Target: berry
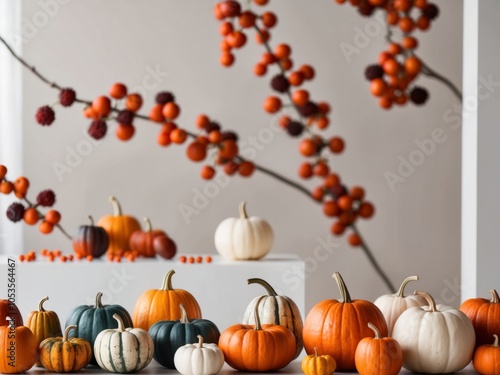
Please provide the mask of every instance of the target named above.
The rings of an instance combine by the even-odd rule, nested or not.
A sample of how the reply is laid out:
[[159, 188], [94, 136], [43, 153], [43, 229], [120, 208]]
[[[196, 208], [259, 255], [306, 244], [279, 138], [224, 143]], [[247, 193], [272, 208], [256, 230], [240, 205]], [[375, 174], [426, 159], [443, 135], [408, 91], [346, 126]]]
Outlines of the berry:
[[291, 49], [289, 45], [285, 44], [280, 44], [275, 48], [274, 55], [279, 59], [284, 59], [289, 58], [289, 57], [291, 53]]
[[309, 92], [305, 90], [301, 89], [300, 89], [293, 92], [291, 97], [294, 104], [298, 106], [302, 106], [306, 105], [309, 101]]
[[58, 211], [54, 210], [50, 210], [46, 213], [45, 217], [45, 221], [53, 225], [57, 225], [60, 221], [61, 219], [61, 215]]
[[127, 88], [124, 84], [120, 83], [116, 83], [111, 86], [109, 90], [109, 94], [112, 98], [116, 99], [120, 99], [124, 98], [127, 94]]
[[302, 178], [307, 179], [313, 176], [313, 169], [311, 164], [307, 162], [304, 162], [299, 168], [298, 175]]
[[48, 234], [52, 232], [54, 227], [53, 224], [49, 223], [45, 221], [41, 221], [39, 225], [39, 231], [43, 234]]
[[345, 230], [345, 225], [338, 221], [333, 224], [331, 228], [331, 232], [335, 235], [340, 236], [338, 235], [342, 235]]
[[116, 119], [119, 124], [126, 125], [132, 125], [133, 120], [135, 116], [134, 112], [133, 112], [129, 110], [121, 110], [118, 114]]
[[242, 13], [241, 14], [238, 19], [239, 25], [243, 28], [249, 28], [254, 26], [257, 17], [256, 17], [255, 13], [254, 13], [250, 11], [246, 11]]
[[319, 112], [319, 108], [318, 107], [314, 102], [309, 101], [304, 105], [298, 106], [297, 108], [300, 114], [305, 117], [313, 116]]
[[197, 128], [201, 129], [205, 129], [210, 123], [210, 120], [208, 116], [204, 114], [199, 114], [196, 120], [196, 124]]
[[315, 155], [318, 150], [316, 142], [313, 141], [315, 140], [309, 139], [303, 139], [299, 144], [299, 152], [304, 156], [309, 157]]
[[434, 4], [429, 4], [423, 9], [422, 14], [422, 15], [430, 20], [432, 20], [438, 17], [439, 13], [439, 8]]
[[185, 130], [177, 128], [178, 129], [174, 129], [170, 134], [170, 139], [173, 143], [180, 144], [184, 143], [187, 138], [187, 134]]
[[16, 193], [20, 193], [24, 194], [28, 191], [30, 184], [29, 180], [27, 178], [23, 177], [18, 177], [14, 182], [14, 190]]
[[231, 176], [235, 174], [238, 171], [239, 167], [238, 163], [237, 163], [233, 161], [228, 161], [224, 166], [224, 171], [227, 175]]
[[42, 106], [37, 110], [36, 115], [36, 120], [40, 125], [47, 126], [52, 124], [55, 119], [55, 113], [51, 107], [47, 106]]
[[329, 142], [328, 144], [329, 148], [332, 153], [340, 153], [344, 150], [345, 144], [342, 138], [338, 137], [332, 137]]
[[283, 93], [287, 92], [290, 86], [290, 84], [287, 78], [282, 74], [277, 74], [279, 75], [274, 76], [271, 81], [271, 87], [276, 91]]
[[111, 107], [111, 102], [109, 98], [105, 96], [98, 96], [92, 103], [92, 107], [97, 114], [101, 117], [106, 117], [110, 113]]
[[307, 80], [311, 80], [313, 79], [315, 75], [315, 71], [313, 67], [309, 65], [302, 65], [299, 69], [300, 73], [301, 71], [305, 79]]
[[204, 127], [205, 131], [209, 134], [213, 131], [220, 131], [221, 129], [220, 125], [216, 122], [215, 121], [211, 121]]
[[170, 102], [174, 102], [175, 100], [175, 98], [173, 94], [172, 93], [163, 91], [164, 92], [160, 92], [156, 95], [155, 102], [159, 104], [163, 104], [163, 105]]
[[297, 137], [301, 135], [304, 129], [304, 125], [301, 123], [297, 121], [292, 121], [288, 124], [287, 129], [287, 131], [289, 135], [296, 137]]
[[358, 10], [359, 13], [364, 16], [367, 17], [372, 15], [375, 9], [371, 4], [367, 3], [363, 3], [359, 5]]
[[255, 167], [253, 163], [249, 161], [244, 161], [239, 165], [238, 170], [239, 174], [244, 177], [248, 177], [252, 175], [255, 169]]
[[232, 53], [228, 52], [222, 52], [219, 61], [222, 66], [226, 66], [226, 67], [230, 66], [234, 63], [235, 59], [235, 57]]
[[336, 200], [343, 196], [347, 194], [347, 190], [345, 186], [343, 185], [336, 185], [331, 188], [330, 187], [330, 192], [334, 199]]
[[69, 88], [65, 88], [60, 91], [59, 96], [59, 100], [62, 106], [67, 107], [71, 106], [74, 102], [76, 98], [76, 93], [73, 89]]
[[269, 96], [271, 97], [267, 97], [265, 101], [263, 106], [265, 111], [271, 113], [275, 113], [279, 111], [281, 109], [282, 105], [281, 99], [275, 96]]
[[358, 212], [359, 216], [363, 218], [369, 218], [373, 216], [375, 209], [373, 205], [369, 202], [363, 202], [360, 206]]
[[421, 87], [416, 86], [412, 89], [410, 93], [410, 99], [413, 103], [417, 105], [421, 105], [425, 103], [428, 99], [429, 95], [427, 90]]
[[188, 147], [186, 149], [186, 154], [189, 159], [196, 162], [200, 162], [206, 158], [207, 150], [207, 146], [197, 141], [193, 141], [195, 142], [190, 143]]
[[172, 120], [178, 117], [180, 113], [180, 108], [176, 103], [172, 102], [167, 102], [163, 107], [162, 112], [165, 118]]
[[225, 159], [230, 160], [237, 156], [239, 151], [237, 143], [233, 140], [231, 139], [227, 139], [229, 140], [225, 140], [220, 143], [219, 156]]
[[141, 107], [143, 102], [142, 97], [140, 94], [136, 93], [132, 93], [132, 94], [127, 95], [125, 105], [127, 109], [133, 112], [137, 112], [140, 108]]
[[54, 205], [55, 201], [55, 194], [52, 190], [48, 189], [43, 191], [42, 191], [38, 194], [37, 199], [37, 204], [43, 207], [50, 207]]
[[348, 240], [349, 244], [354, 247], [360, 246], [362, 242], [362, 240], [360, 236], [355, 233], [353, 233], [349, 235]]
[[14, 185], [9, 181], [2, 181], [0, 184], [0, 192], [7, 195], [11, 193], [14, 189]]
[[39, 219], [39, 217], [38, 213], [35, 208], [31, 207], [27, 209], [26, 209], [24, 213], [23, 218], [26, 224], [31, 225], [33, 225], [37, 223]]
[[24, 218], [23, 217], [25, 211], [25, 207], [20, 203], [14, 202], [8, 208], [6, 213], [9, 220], [13, 221], [11, 222], [17, 222]]
[[94, 120], [91, 124], [88, 129], [88, 134], [93, 138], [97, 140], [101, 139], [106, 135], [107, 129], [107, 125], [105, 121], [101, 120]]
[[215, 174], [216, 173], [214, 168], [210, 166], [207, 165], [203, 167], [201, 171], [201, 177], [204, 179], [209, 180], [213, 178]]
[[231, 0], [227, 0], [220, 3], [219, 4], [219, 8], [221, 13], [223, 17], [230, 17], [230, 18], [239, 16], [241, 12], [241, 6], [239, 2], [237, 1]]
[[4, 165], [0, 165], [0, 180], [1, 180], [5, 177], [7, 173], [7, 169]]
[[271, 28], [275, 26], [277, 22], [277, 17], [274, 13], [270, 12], [266, 12], [261, 15], [261, 20], [263, 24], [266, 28]]
[[129, 125], [119, 124], [117, 128], [116, 129], [115, 134], [117, 138], [118, 139], [122, 141], [127, 141], [132, 138], [135, 132], [135, 128], [133, 125]]

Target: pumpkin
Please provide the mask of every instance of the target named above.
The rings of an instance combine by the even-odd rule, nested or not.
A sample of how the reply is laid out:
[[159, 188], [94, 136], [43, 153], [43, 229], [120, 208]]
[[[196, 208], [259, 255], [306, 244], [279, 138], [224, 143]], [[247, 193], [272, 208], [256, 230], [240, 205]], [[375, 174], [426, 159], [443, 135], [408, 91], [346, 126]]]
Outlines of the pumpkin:
[[494, 341], [493, 345], [482, 345], [476, 349], [473, 359], [473, 365], [476, 371], [481, 374], [488, 375], [500, 375], [500, 351], [499, 340], [498, 335], [494, 334]]
[[375, 325], [368, 323], [369, 328], [375, 333], [375, 338], [367, 337], [361, 340], [358, 345], [355, 354], [355, 365], [360, 375], [377, 375], [381, 374], [388, 375], [398, 375], [401, 369], [403, 362], [403, 352], [398, 342], [392, 338], [388, 337], [383, 338]]
[[301, 368], [303, 372], [307, 375], [331, 375], [335, 372], [336, 366], [335, 360], [332, 356], [328, 355], [318, 355], [317, 348], [314, 348], [314, 354], [308, 355], [304, 357], [301, 364]]
[[129, 244], [132, 233], [141, 229], [140, 223], [134, 217], [122, 214], [122, 210], [119, 201], [112, 195], [109, 200], [113, 206], [114, 211], [113, 215], [107, 215], [103, 217], [98, 221], [97, 225], [105, 229], [109, 237], [109, 241], [108, 252], [112, 254], [130, 250], [130, 246]]
[[177, 247], [175, 242], [169, 237], [165, 234], [166, 235], [160, 235], [155, 237], [153, 241], [153, 247], [156, 253], [162, 257], [166, 259], [170, 259], [174, 257], [177, 251]]
[[92, 348], [87, 340], [80, 338], [68, 338], [68, 333], [77, 327], [75, 325], [71, 325], [66, 328], [63, 337], [51, 337], [44, 340], [40, 343], [39, 350], [40, 360], [42, 364], [48, 371], [55, 372], [76, 372], [85, 367], [89, 364], [92, 357]]
[[[101, 301], [103, 293], [99, 292], [96, 297], [96, 302], [94, 306], [88, 305], [80, 305], [73, 309], [68, 315], [65, 326], [75, 325], [78, 327], [69, 333], [70, 337], [79, 337], [88, 341], [92, 348], [96, 338], [100, 332], [106, 329], [118, 328], [118, 323], [112, 316], [117, 313], [121, 318], [125, 327], [133, 327], [132, 320], [126, 309], [119, 305], [103, 305]], [[98, 365], [94, 354], [91, 360], [91, 364]]]
[[245, 208], [245, 202], [242, 202], [239, 207], [240, 218], [228, 218], [221, 222], [217, 228], [215, 234], [215, 247], [222, 257], [232, 260], [256, 260], [265, 256], [272, 248], [274, 238], [272, 229], [268, 222], [258, 217], [248, 217]]
[[7, 321], [7, 325], [0, 326], [0, 373], [10, 374], [11, 373], [22, 373], [32, 368], [36, 361], [38, 356], [36, 338], [28, 327], [16, 324], [16, 320], [11, 320], [8, 316], [5, 320]]
[[140, 230], [133, 232], [130, 238], [130, 249], [133, 251], [137, 251], [141, 256], [146, 257], [156, 257], [156, 253], [154, 245], [154, 239], [158, 236], [162, 235], [164, 236], [167, 234], [163, 231], [158, 229], [152, 229], [151, 221], [147, 218], [143, 218], [146, 224], [146, 228], [144, 231]]
[[303, 331], [304, 346], [308, 354], [312, 354], [315, 346], [320, 353], [331, 355], [335, 359], [338, 371], [355, 371], [355, 352], [358, 344], [363, 338], [372, 336], [373, 332], [367, 325], [370, 321], [379, 328], [382, 335], [387, 336], [387, 326], [384, 316], [374, 304], [365, 300], [352, 300], [341, 274], [337, 272], [332, 275], [339, 287], [341, 300], [330, 299], [319, 302], [311, 309], [306, 318]]
[[105, 229], [99, 226], [94, 226], [94, 221], [92, 216], [88, 216], [90, 223], [89, 225], [83, 225], [79, 227], [75, 235], [73, 236], [72, 243], [75, 254], [76, 254], [82, 257], [86, 257], [90, 255], [94, 258], [99, 258], [107, 251], [109, 244], [109, 238]]
[[21, 313], [17, 307], [14, 302], [10, 302], [6, 299], [0, 299], [0, 326], [7, 325], [8, 323], [7, 317], [15, 320], [17, 325], [23, 325], [23, 321]]
[[460, 310], [466, 314], [472, 322], [476, 335], [476, 347], [485, 344], [489, 344], [491, 341], [492, 334], [500, 334], [500, 299], [496, 290], [490, 290], [491, 300], [480, 298], [475, 298], [464, 301], [460, 307]]
[[195, 319], [200, 319], [202, 316], [200, 306], [194, 297], [187, 291], [180, 289], [173, 289], [171, 279], [175, 272], [174, 270], [170, 270], [165, 276], [161, 288], [149, 290], [142, 294], [138, 299], [134, 307], [132, 316], [134, 327], [142, 328], [148, 330], [154, 323], [164, 320], [173, 320], [180, 319], [182, 314], [179, 308], [179, 304], [183, 304], [189, 317]]
[[407, 309], [411, 307], [422, 306], [426, 306], [427, 302], [424, 297], [416, 295], [411, 295], [405, 296], [404, 291], [407, 284], [412, 281], [417, 281], [419, 280], [418, 276], [410, 276], [403, 281], [397, 293], [382, 295], [373, 302], [380, 309], [386, 320], [388, 328], [388, 335], [391, 336], [393, 327], [398, 317]]
[[410, 308], [401, 314], [396, 323], [393, 330], [393, 338], [398, 341], [403, 351], [403, 367], [411, 371], [421, 373], [453, 373], [461, 370], [471, 362], [475, 344], [474, 328], [468, 317], [461, 311], [449, 306], [440, 305], [436, 306], [435, 302], [431, 295], [425, 292], [414, 292], [425, 297], [430, 306]]
[[[41, 342], [47, 338], [52, 337], [62, 336], [61, 325], [57, 314], [53, 311], [48, 311], [44, 309], [43, 304], [50, 298], [45, 297], [38, 303], [38, 311], [33, 311], [28, 315], [26, 326], [33, 332], [38, 347]], [[37, 366], [41, 366], [39, 359], [36, 363]]]
[[262, 324], [272, 324], [281, 325], [289, 329], [294, 335], [296, 339], [296, 346], [295, 359], [299, 356], [303, 348], [302, 334], [303, 324], [299, 309], [292, 299], [286, 296], [279, 296], [270, 284], [263, 280], [258, 278], [253, 278], [248, 280], [248, 284], [258, 284], [263, 286], [269, 294], [263, 298], [257, 297], [252, 300], [248, 306], [245, 312], [242, 323], [245, 324], [255, 324], [254, 315], [255, 304], [259, 303], [259, 316]]
[[224, 362], [224, 355], [217, 345], [212, 343], [204, 344], [202, 335], [198, 335], [198, 344], [186, 344], [175, 351], [174, 362], [177, 371], [184, 375], [215, 375], [222, 369]]
[[256, 325], [250, 325], [238, 324], [228, 327], [221, 335], [219, 341], [219, 347], [223, 352], [225, 359], [229, 366], [239, 371], [262, 372], [266, 372], [278, 370], [286, 366], [294, 359], [296, 347], [295, 338], [292, 332], [288, 329], [280, 325], [275, 325], [261, 324], [258, 309], [259, 304], [257, 303], [254, 310]]
[[155, 360], [164, 366], [171, 369], [175, 369], [175, 365], [174, 358], [176, 350], [182, 346], [195, 342], [199, 334], [203, 336], [206, 342], [211, 343], [217, 343], [220, 337], [220, 333], [216, 325], [211, 321], [204, 319], [196, 319], [190, 320], [184, 305], [180, 304], [178, 307], [182, 317], [178, 320], [166, 320], [160, 321], [152, 325], [149, 331], [153, 339], [155, 345], [154, 356]]

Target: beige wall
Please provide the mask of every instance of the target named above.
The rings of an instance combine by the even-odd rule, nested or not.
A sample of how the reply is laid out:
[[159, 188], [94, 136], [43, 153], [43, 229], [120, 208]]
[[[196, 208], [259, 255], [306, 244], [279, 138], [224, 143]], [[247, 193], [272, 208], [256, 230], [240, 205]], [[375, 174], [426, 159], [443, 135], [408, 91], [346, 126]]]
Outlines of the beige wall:
[[[384, 112], [369, 94], [363, 71], [384, 47], [382, 30], [347, 61], [339, 47], [343, 43], [354, 45], [359, 30], [378, 30], [372, 20], [360, 17], [349, 5], [339, 6], [330, 1], [275, 1], [269, 7], [279, 14], [279, 26], [273, 33], [272, 43], [285, 41], [292, 44], [296, 63], [311, 63], [317, 68], [317, 78], [307, 86], [315, 98], [329, 100], [333, 105], [332, 125], [327, 134], [340, 134], [348, 142], [345, 153], [334, 159], [335, 168], [349, 185], [360, 184], [367, 188], [368, 196], [377, 206], [376, 218], [360, 223], [360, 229], [396, 285], [409, 274], [419, 274], [422, 280], [418, 286], [455, 305], [460, 302], [453, 288], [460, 274], [460, 130], [453, 128], [454, 120], [444, 121], [444, 114], [455, 109], [458, 103], [450, 91], [437, 82], [422, 77], [418, 82], [431, 90], [431, 101], [423, 108], [411, 107]], [[193, 130], [195, 117], [203, 111], [222, 123], [225, 128], [237, 130], [244, 141], [269, 127], [273, 120], [261, 110], [261, 103], [270, 92], [268, 78], [258, 79], [251, 74], [253, 64], [259, 60], [262, 49], [253, 43], [237, 53], [237, 64], [228, 70], [218, 66], [219, 43], [218, 24], [212, 16], [213, 1], [66, 1], [57, 8], [42, 8], [41, 4], [55, 4], [48, 1], [23, 1], [23, 17], [33, 23], [41, 16], [24, 45], [24, 56], [49, 77], [62, 85], [74, 87], [83, 98], [90, 98], [105, 93], [111, 83], [121, 79], [132, 87], [140, 85], [151, 69], [162, 71], [157, 89], [173, 90], [182, 108], [181, 125]], [[52, 167], [54, 162], [64, 163], [69, 149], [75, 150], [83, 140], [88, 121], [82, 117], [80, 108], [57, 109], [57, 121], [48, 129], [35, 124], [33, 117], [37, 106], [54, 103], [58, 94], [24, 71], [24, 171], [32, 181], [33, 191], [51, 187], [56, 191], [64, 225], [71, 230], [84, 222], [89, 213], [99, 217], [111, 211], [106, 198], [111, 194], [118, 196], [127, 212], [141, 217], [147, 214], [158, 227], [166, 229], [184, 253], [214, 253], [213, 232], [222, 219], [235, 215], [238, 201], [247, 200], [250, 213], [265, 217], [274, 227], [276, 238], [274, 253], [296, 252], [305, 258], [312, 256], [315, 247], [328, 236], [330, 224], [319, 207], [297, 192], [264, 175], [257, 174], [250, 179], [234, 178], [187, 224], [178, 208], [182, 204], [191, 206], [196, 191], [203, 191], [207, 184], [198, 177], [201, 166], [186, 160], [184, 147], [174, 146], [165, 149], [155, 146], [156, 126], [138, 121], [136, 136], [131, 143], [121, 143], [111, 136], [99, 143], [60, 182]], [[307, 307], [322, 299], [339, 297], [330, 275], [335, 271], [342, 272], [354, 297], [372, 299], [387, 291], [359, 249], [351, 249], [342, 238], [333, 240], [338, 244], [326, 261], [308, 262]], [[418, 52], [433, 67], [459, 84], [461, 80], [462, 5], [457, 0], [439, 1], [442, 13], [428, 34], [420, 35], [421, 45]], [[296, 179], [296, 169], [302, 160], [297, 151], [297, 141], [275, 132], [272, 141], [257, 152], [256, 161]], [[446, 138], [406, 179], [391, 190], [384, 176], [387, 171], [397, 173], [400, 156], [407, 160], [419, 142], [431, 137], [436, 128], [443, 129]], [[32, 227], [25, 230], [26, 250], [57, 247], [70, 251], [70, 244], [59, 233], [44, 238]], [[146, 94], [147, 105], [154, 100], [156, 89]], [[50, 14], [44, 27], [40, 22], [48, 9]]]

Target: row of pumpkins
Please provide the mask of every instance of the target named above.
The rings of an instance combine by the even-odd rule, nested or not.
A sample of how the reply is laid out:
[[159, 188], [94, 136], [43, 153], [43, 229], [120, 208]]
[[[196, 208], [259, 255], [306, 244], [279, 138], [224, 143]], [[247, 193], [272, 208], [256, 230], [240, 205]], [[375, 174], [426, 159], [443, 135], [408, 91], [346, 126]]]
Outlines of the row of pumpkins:
[[405, 280], [396, 294], [381, 296], [374, 302], [352, 299], [339, 272], [333, 275], [339, 287], [341, 298], [321, 301], [312, 308], [303, 324], [298, 307], [289, 297], [277, 295], [272, 286], [262, 279], [249, 279], [249, 284], [260, 284], [267, 290], [267, 295], [256, 297], [247, 307], [242, 324], [233, 325], [221, 333], [214, 323], [201, 317], [201, 310], [195, 298], [188, 291], [172, 288], [173, 269], [166, 274], [161, 288], [147, 291], [140, 296], [135, 305], [132, 316], [120, 305], [101, 305], [102, 294], [98, 292], [94, 306], [80, 305], [68, 315], [63, 335], [57, 313], [43, 309], [45, 298], [40, 302], [38, 311], [31, 312], [24, 327], [19, 311], [12, 312], [13, 305], [3, 299], [0, 304], [0, 320], [9, 324], [0, 328], [0, 352], [13, 354], [14, 359], [1, 355], [0, 360], [0, 373], [19, 373], [29, 370], [35, 363], [55, 372], [74, 372], [90, 364], [98, 365], [109, 372], [126, 373], [139, 371], [148, 365], [153, 358], [168, 369], [177, 369], [182, 375], [212, 375], [219, 372], [225, 362], [239, 371], [267, 372], [283, 368], [300, 355], [303, 347], [308, 354], [302, 361], [302, 369], [306, 375], [331, 375], [335, 371], [358, 371], [361, 375], [397, 374], [402, 367], [419, 373], [450, 373], [459, 371], [468, 365], [472, 359], [475, 369], [482, 374], [500, 375], [500, 348], [497, 335], [500, 331], [500, 301], [496, 290], [491, 291], [492, 300], [477, 298], [465, 301], [459, 310], [448, 306], [436, 305], [431, 295], [422, 291], [405, 297], [404, 290], [407, 283], [419, 279], [411, 276]]

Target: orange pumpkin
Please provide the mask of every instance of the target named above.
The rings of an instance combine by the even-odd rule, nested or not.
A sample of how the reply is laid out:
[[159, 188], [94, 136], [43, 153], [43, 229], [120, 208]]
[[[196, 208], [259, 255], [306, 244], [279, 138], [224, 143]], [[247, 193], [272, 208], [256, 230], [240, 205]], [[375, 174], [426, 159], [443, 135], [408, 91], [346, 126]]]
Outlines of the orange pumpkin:
[[151, 222], [148, 218], [144, 218], [146, 225], [145, 231], [140, 230], [133, 232], [130, 238], [130, 249], [133, 251], [137, 251], [141, 256], [146, 257], [156, 257], [156, 250], [154, 244], [154, 239], [159, 236], [166, 236], [165, 232], [161, 230], [152, 228]]
[[202, 315], [200, 307], [193, 295], [186, 291], [181, 289], [173, 289], [171, 280], [175, 270], [170, 270], [164, 277], [162, 288], [149, 290], [141, 295], [135, 304], [132, 316], [133, 324], [134, 328], [141, 328], [147, 330], [156, 322], [166, 320], [179, 320], [181, 317], [181, 311], [178, 306], [183, 303], [188, 316], [192, 319], [201, 319]]
[[109, 200], [113, 206], [114, 211], [113, 215], [107, 215], [103, 217], [98, 221], [97, 226], [105, 229], [109, 237], [108, 253], [114, 254], [130, 250], [130, 246], [129, 244], [132, 233], [141, 229], [140, 224], [134, 217], [122, 214], [122, 210], [119, 201], [112, 195]]
[[380, 310], [371, 302], [364, 300], [352, 300], [344, 281], [337, 271], [333, 276], [338, 284], [342, 300], [331, 299], [322, 301], [315, 305], [307, 315], [303, 331], [304, 346], [308, 354], [313, 354], [315, 346], [318, 352], [331, 355], [336, 360], [338, 371], [355, 371], [355, 352], [358, 344], [363, 338], [372, 336], [374, 332], [367, 326], [370, 321], [379, 328], [382, 335], [386, 336], [388, 331], [385, 319]]
[[20, 312], [14, 302], [10, 302], [6, 299], [0, 299], [0, 326], [6, 325], [8, 324], [7, 317], [9, 317], [16, 320], [17, 325], [23, 325], [23, 321], [22, 316]]
[[279, 325], [275, 325], [261, 324], [258, 312], [259, 303], [256, 303], [254, 311], [256, 325], [251, 325], [237, 324], [228, 328], [221, 334], [218, 344], [224, 355], [225, 361], [233, 368], [240, 371], [263, 372], [274, 371], [282, 368], [288, 365], [295, 357], [296, 343], [295, 337], [289, 329]]
[[473, 361], [473, 365], [476, 371], [481, 374], [488, 375], [500, 375], [500, 351], [499, 340], [498, 335], [494, 334], [494, 341], [493, 345], [482, 345], [475, 350]]
[[388, 375], [397, 375], [401, 370], [403, 363], [403, 352], [398, 342], [390, 337], [382, 337], [379, 330], [372, 323], [368, 323], [368, 327], [375, 333], [375, 337], [366, 337], [360, 341], [355, 352], [355, 365], [360, 375], [377, 375], [381, 374]]
[[476, 347], [486, 344], [490, 344], [493, 334], [500, 334], [500, 299], [496, 290], [491, 290], [490, 292], [492, 299], [490, 300], [482, 298], [475, 298], [464, 301], [460, 308], [461, 311], [467, 315], [472, 322], [476, 333]]
[[37, 344], [35, 337], [29, 328], [21, 325], [16, 325], [15, 321], [7, 319], [9, 325], [0, 326], [0, 372], [8, 374], [13, 373], [21, 373], [26, 371], [33, 367], [38, 357]]

